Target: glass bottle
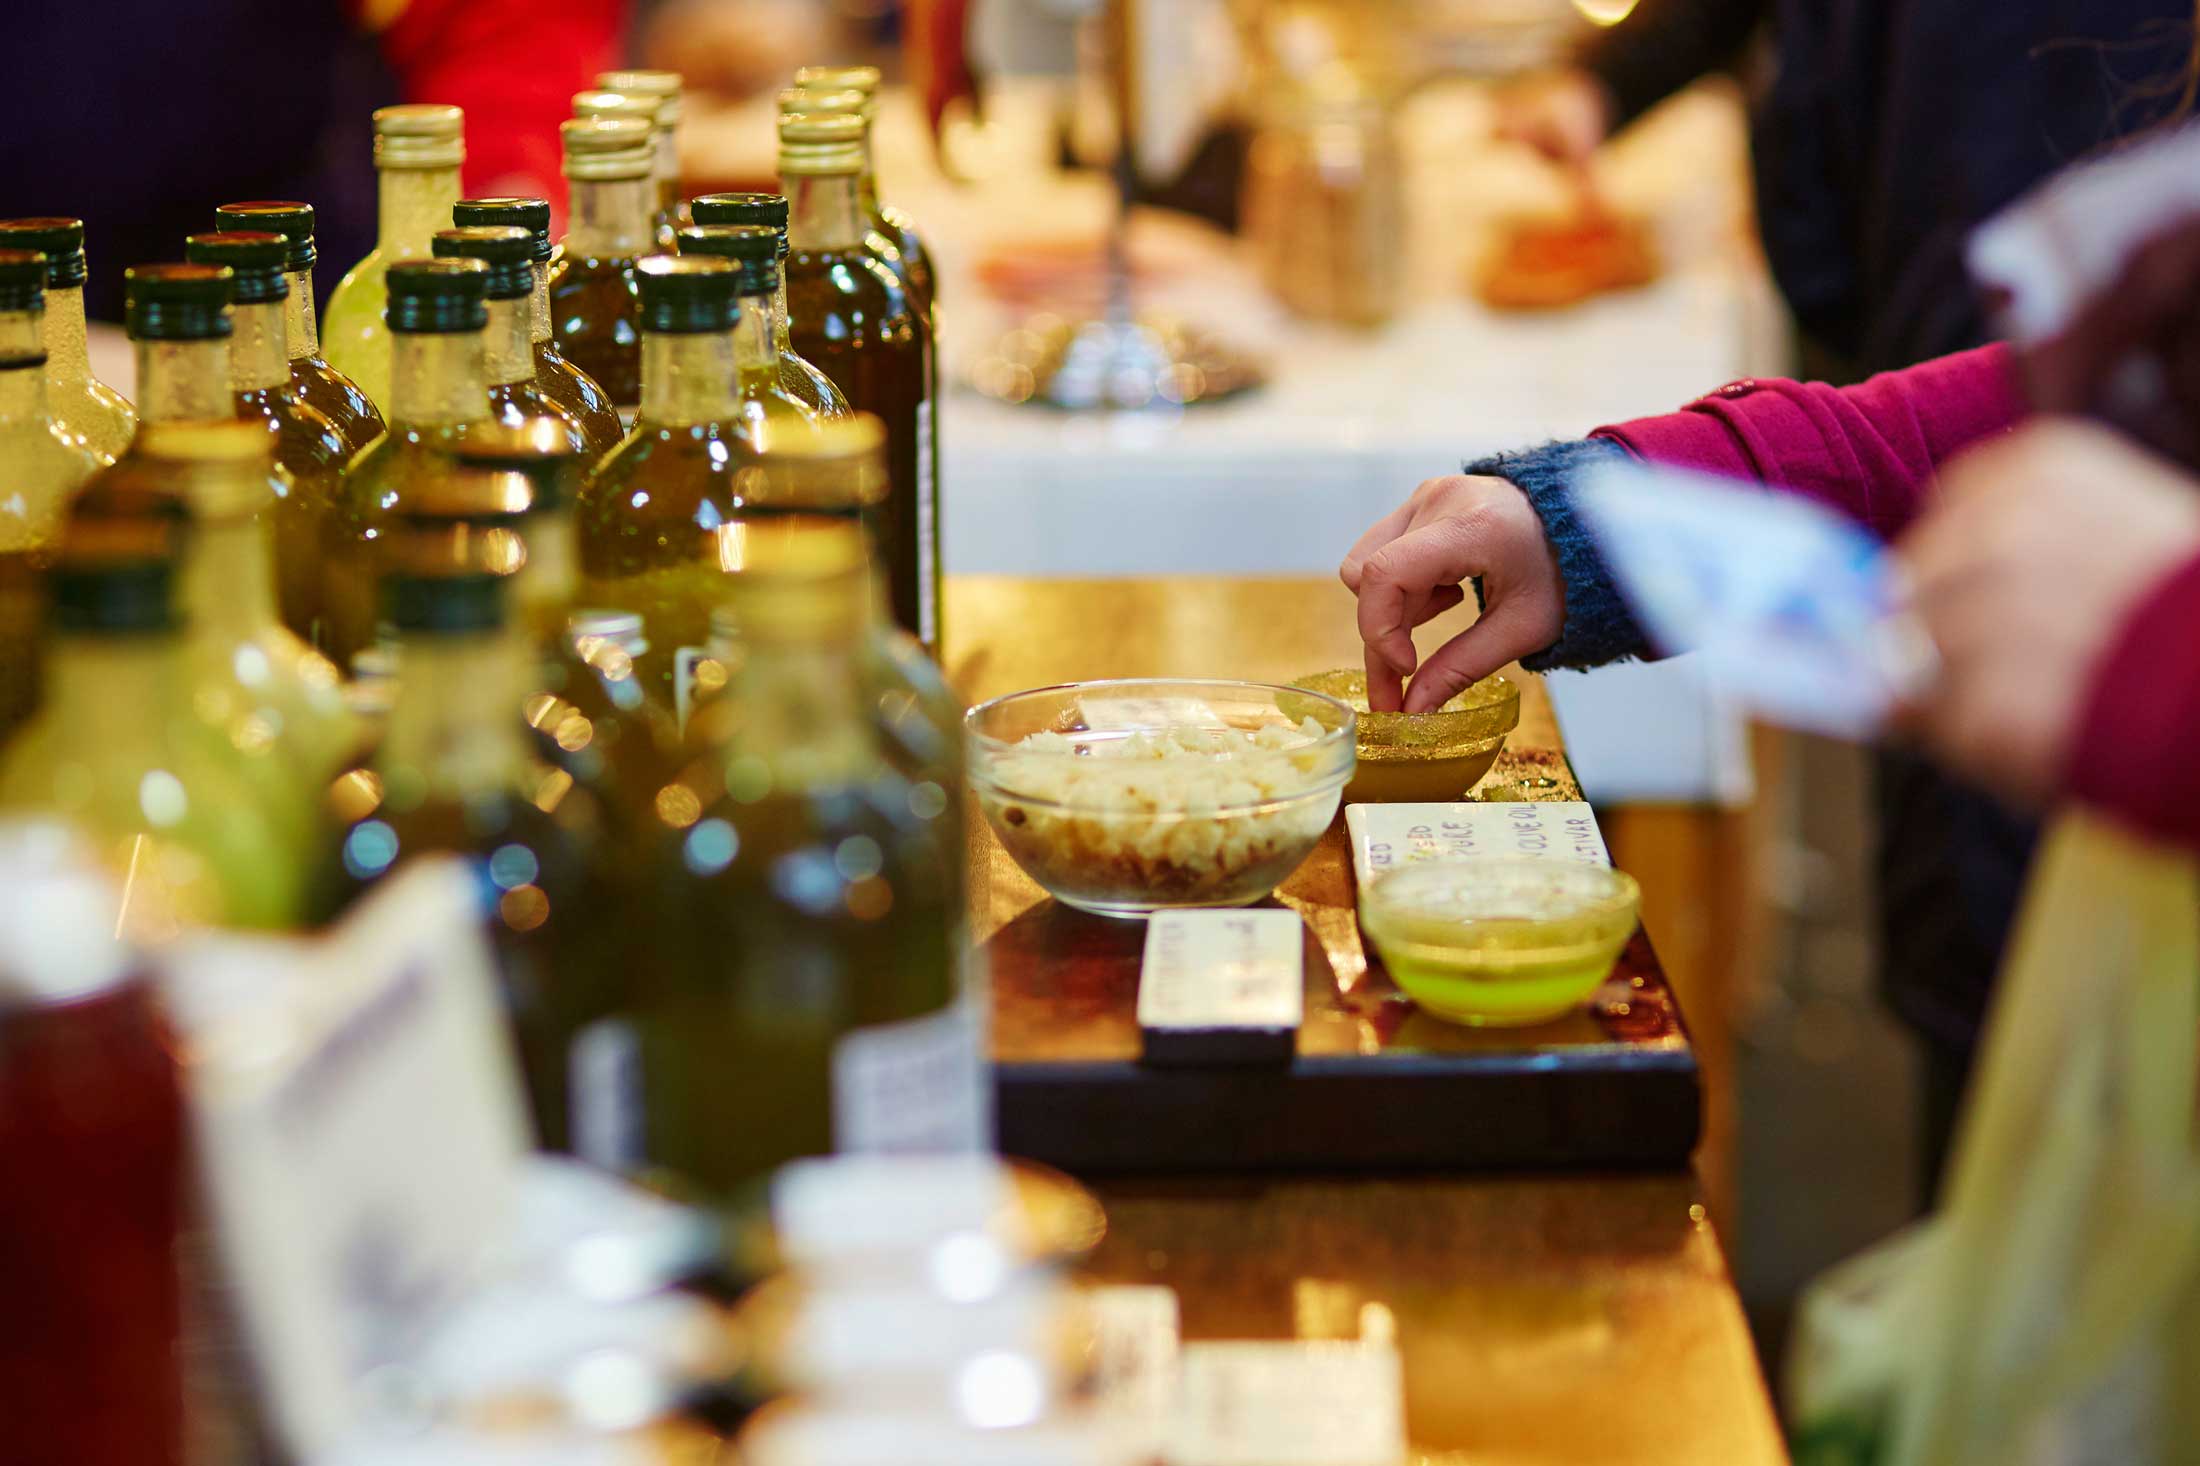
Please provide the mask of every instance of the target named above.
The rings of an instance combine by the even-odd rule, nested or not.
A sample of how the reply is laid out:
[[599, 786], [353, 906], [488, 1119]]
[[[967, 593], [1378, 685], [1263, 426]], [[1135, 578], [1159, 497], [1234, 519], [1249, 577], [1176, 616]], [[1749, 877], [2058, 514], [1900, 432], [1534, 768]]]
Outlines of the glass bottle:
[[665, 145], [670, 139], [663, 120], [661, 99], [645, 93], [606, 89], [591, 89], [576, 93], [572, 99], [574, 118], [633, 119], [647, 124], [651, 130], [653, 198], [652, 203], [653, 251], [670, 253], [674, 247], [674, 220], [677, 202], [676, 181], [665, 176]]
[[289, 247], [285, 266], [290, 286], [285, 305], [285, 340], [293, 383], [302, 399], [334, 422], [351, 456], [382, 434], [384, 423], [378, 406], [349, 378], [322, 358], [312, 269], [317, 258], [314, 211], [310, 203], [270, 200], [224, 204], [215, 209], [215, 228], [223, 231], [272, 232], [284, 237]]
[[324, 545], [327, 654], [342, 668], [376, 644], [379, 609], [380, 543], [398, 514], [452, 471], [451, 453], [471, 426], [491, 418], [485, 374], [486, 266], [472, 259], [408, 259], [393, 263], [387, 271], [388, 316], [394, 372], [387, 433], [351, 464], [342, 482]]
[[74, 546], [52, 574], [53, 642], [45, 704], [0, 763], [0, 807], [54, 812], [75, 825], [125, 889], [121, 930], [138, 940], [161, 940], [200, 924], [287, 930], [307, 919], [309, 854], [236, 761], [235, 750], [193, 710], [184, 645], [171, 601], [172, 551], [141, 539], [130, 553], [79, 559]]
[[50, 391], [42, 331], [48, 259], [38, 251], [0, 250], [0, 465], [5, 465], [7, 490], [0, 498], [0, 744], [29, 716], [38, 703], [45, 617], [41, 575], [54, 557], [70, 495], [104, 463], [94, 450], [53, 421], [48, 406]]
[[473, 226], [438, 231], [432, 245], [436, 258], [469, 258], [481, 261], [488, 269], [485, 305], [488, 322], [484, 336], [484, 370], [493, 420], [516, 427], [547, 417], [563, 426], [576, 453], [585, 447], [586, 438], [579, 421], [537, 389], [531, 337], [533, 280], [532, 239], [526, 230], [509, 226]]
[[[881, 74], [877, 66], [850, 66], [805, 67], [796, 71], [794, 92], [809, 99], [790, 109], [813, 113], [850, 110], [865, 121], [863, 162], [858, 184], [860, 205], [876, 236], [873, 247], [882, 247], [908, 286], [936, 335], [936, 272], [922, 237], [907, 213], [881, 201], [870, 140]], [[790, 110], [784, 97], [781, 110]]]
[[0, 249], [41, 251], [47, 258], [43, 331], [48, 412], [61, 430], [109, 462], [123, 453], [136, 429], [137, 415], [127, 399], [91, 375], [82, 287], [88, 276], [83, 220], [68, 218], [22, 218], [0, 221]]
[[356, 383], [386, 414], [392, 403], [393, 345], [385, 323], [388, 269], [396, 260], [427, 257], [434, 232], [447, 226], [460, 193], [459, 170], [464, 160], [463, 113], [458, 107], [442, 104], [409, 104], [380, 108], [374, 113], [375, 157], [379, 189], [378, 241], [374, 249], [344, 276], [329, 299], [322, 332], [328, 362]]
[[604, 1060], [602, 1049], [631, 1046], [588, 1030], [620, 1006], [622, 933], [602, 908], [593, 868], [594, 809], [569, 777], [536, 761], [516, 709], [528, 659], [520, 641], [505, 633], [504, 580], [422, 539], [383, 584], [397, 641], [398, 691], [386, 733], [370, 766], [340, 779], [334, 799], [348, 821], [340, 845], [340, 871], [332, 875], [341, 901], [371, 886], [415, 856], [434, 853], [463, 857], [477, 868], [504, 997], [538, 1134], [551, 1149], [569, 1149], [575, 1137], [567, 1099], [569, 1067]]
[[561, 256], [551, 265], [548, 284], [552, 330], [561, 352], [608, 393], [629, 427], [640, 402], [639, 288], [635, 263], [654, 249], [651, 125], [634, 119], [593, 118], [571, 120], [561, 125], [565, 175], [569, 181], [569, 225]]
[[519, 227], [530, 231], [533, 283], [530, 326], [537, 389], [545, 398], [565, 409], [582, 427], [587, 455], [592, 462], [612, 450], [624, 436], [625, 427], [603, 388], [562, 355], [552, 333], [547, 281], [553, 250], [549, 234], [550, 210], [546, 199], [511, 197], [462, 200], [452, 209], [455, 223], [462, 227]]
[[275, 462], [290, 481], [271, 509], [273, 546], [283, 622], [310, 645], [319, 646], [324, 634], [321, 600], [321, 538], [350, 454], [334, 421], [304, 402], [295, 385], [287, 353], [286, 304], [291, 287], [285, 268], [290, 249], [282, 236], [270, 232], [242, 230], [192, 235], [185, 240], [187, 258], [196, 263], [228, 267], [232, 272], [230, 366], [236, 417], [259, 426], [271, 437]]
[[542, 755], [596, 794], [603, 812], [606, 845], [614, 870], [637, 870], [653, 835], [663, 828], [656, 818], [656, 796], [677, 774], [684, 749], [672, 716], [644, 693], [642, 663], [649, 646], [639, 612], [584, 607], [570, 612], [543, 691], [527, 703], [527, 716]]
[[896, 620], [936, 653], [939, 646], [941, 601], [937, 461], [929, 386], [932, 344], [925, 321], [892, 271], [866, 248], [857, 188], [863, 124], [857, 117], [797, 114], [781, 117], [781, 167], [790, 204], [791, 251], [786, 266], [792, 336], [796, 349], [819, 366], [842, 388], [853, 408], [879, 416], [886, 428], [890, 492], [880, 512], [881, 540]]
[[[845, 418], [853, 414], [842, 394], [822, 372], [792, 351], [787, 342], [784, 277], [781, 265], [787, 252], [785, 223], [776, 226], [712, 223], [684, 227], [679, 233], [679, 247], [682, 254], [714, 255], [742, 262], [755, 283], [769, 275], [770, 295], [759, 303], [744, 302], [744, 312], [759, 308], [769, 320], [780, 390], [820, 420]], [[770, 255], [764, 256], [754, 238], [741, 231], [762, 230], [770, 239]], [[719, 212], [704, 208], [716, 195], [694, 201], [698, 212]], [[756, 196], [776, 199], [783, 220], [784, 200], [774, 196]]]
[[718, 1201], [792, 1157], [840, 1151], [970, 1150], [984, 1143], [979, 1033], [956, 976], [957, 923], [943, 869], [954, 857], [937, 793], [924, 794], [894, 768], [865, 712], [861, 664], [870, 590], [860, 529], [848, 521], [784, 519], [749, 523], [724, 583], [743, 653], [730, 664], [725, 704], [740, 711], [658, 801], [665, 829], [646, 879], [659, 904], [646, 928], [660, 942], [639, 983], [640, 1070], [647, 1158], [666, 1183]]
[[690, 226], [680, 232], [682, 254], [723, 258], [734, 268], [739, 315], [735, 327], [735, 361], [744, 418], [751, 436], [761, 442], [770, 429], [820, 422], [820, 414], [785, 388], [777, 346], [773, 300], [779, 274], [776, 236], [768, 229], [752, 226]]
[[605, 91], [651, 97], [657, 104], [654, 174], [659, 188], [659, 208], [668, 225], [660, 231], [660, 251], [671, 252], [673, 231], [692, 222], [685, 207], [679, 147], [679, 131], [684, 109], [682, 75], [668, 70], [626, 69], [598, 73], [595, 84]]

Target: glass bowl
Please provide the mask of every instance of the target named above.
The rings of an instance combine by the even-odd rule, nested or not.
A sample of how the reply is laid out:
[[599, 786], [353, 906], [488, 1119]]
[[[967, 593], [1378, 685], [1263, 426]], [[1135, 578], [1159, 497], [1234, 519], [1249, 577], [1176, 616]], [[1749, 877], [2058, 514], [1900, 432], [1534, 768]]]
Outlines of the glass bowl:
[[1346, 803], [1449, 802], [1461, 799], [1493, 765], [1519, 719], [1520, 694], [1516, 685], [1500, 674], [1480, 680], [1431, 713], [1369, 712], [1364, 670], [1342, 669], [1298, 679], [1291, 685], [1333, 697], [1352, 707], [1358, 716], [1357, 771], [1345, 793]]
[[1300, 864], [1333, 821], [1354, 766], [1355, 713], [1335, 698], [1301, 689], [1246, 682], [1155, 679], [1083, 682], [1017, 693], [973, 708], [966, 719], [970, 783], [980, 807], [1005, 849], [1038, 884], [1067, 905], [1109, 916], [1140, 917], [1165, 908], [1248, 905], [1264, 898]]
[[1396, 984], [1425, 1010], [1447, 1020], [1474, 1026], [1518, 1026], [1548, 1021], [1584, 1004], [1605, 980], [1638, 922], [1639, 888], [1631, 876], [1600, 866], [1529, 857], [1482, 857], [1405, 866], [1378, 878], [1363, 897], [1361, 921]]

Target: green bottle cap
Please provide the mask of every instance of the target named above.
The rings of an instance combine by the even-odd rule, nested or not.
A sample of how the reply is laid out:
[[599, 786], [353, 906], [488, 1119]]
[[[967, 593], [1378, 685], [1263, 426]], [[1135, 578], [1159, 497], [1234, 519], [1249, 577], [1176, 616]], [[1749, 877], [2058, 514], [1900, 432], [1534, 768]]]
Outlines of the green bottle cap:
[[84, 246], [85, 228], [83, 220], [61, 217], [29, 217], [0, 221], [0, 249], [41, 252], [46, 256], [46, 289], [62, 289], [83, 285], [88, 275]]
[[527, 197], [486, 197], [458, 201], [453, 210], [453, 222], [460, 227], [517, 227], [531, 231], [535, 262], [547, 262], [553, 253], [550, 235], [551, 210], [547, 199]]
[[186, 259], [194, 264], [228, 266], [233, 276], [233, 302], [240, 305], [255, 304], [286, 300], [290, 284], [285, 272], [289, 255], [288, 240], [275, 232], [238, 230], [195, 234], [185, 237]]
[[173, 561], [163, 558], [102, 559], [87, 560], [63, 558], [48, 575], [52, 622], [58, 629], [79, 634], [114, 635], [168, 631], [178, 624], [171, 593]]
[[0, 310], [21, 312], [42, 309], [44, 292], [49, 269], [48, 257], [38, 250], [11, 248], [0, 251]]
[[779, 254], [783, 259], [788, 252], [789, 203], [783, 195], [758, 192], [725, 192], [699, 196], [690, 201], [690, 211], [696, 224], [708, 226], [733, 225], [770, 227], [776, 231]]
[[386, 272], [387, 292], [386, 322], [393, 332], [416, 334], [446, 334], [482, 331], [487, 326], [486, 294], [490, 268], [474, 258], [413, 259], [395, 261]]
[[738, 270], [724, 259], [690, 255], [677, 257], [657, 255], [643, 259], [637, 266], [642, 305], [641, 320], [643, 330], [662, 333], [702, 333], [730, 330], [738, 320]]
[[309, 271], [316, 261], [315, 214], [311, 204], [289, 200], [254, 200], [219, 205], [215, 211], [215, 228], [221, 231], [270, 232], [284, 236], [290, 250], [285, 268], [293, 272]]
[[227, 309], [234, 289], [233, 271], [227, 266], [189, 263], [162, 263], [131, 267], [125, 271], [126, 301], [126, 329], [133, 339], [183, 341], [221, 339], [232, 335], [233, 325]]
[[499, 630], [505, 623], [504, 577], [477, 571], [398, 569], [384, 575], [381, 585], [385, 613], [401, 635], [458, 635]]
[[737, 290], [742, 296], [769, 295], [777, 289], [779, 274], [778, 233], [765, 225], [697, 225], [678, 230], [676, 238], [681, 255], [718, 257], [733, 261], [737, 270]]
[[439, 231], [432, 238], [431, 249], [437, 259], [475, 259], [487, 266], [486, 298], [494, 301], [528, 297], [532, 292], [534, 280], [534, 240], [529, 230], [514, 226], [468, 226]]

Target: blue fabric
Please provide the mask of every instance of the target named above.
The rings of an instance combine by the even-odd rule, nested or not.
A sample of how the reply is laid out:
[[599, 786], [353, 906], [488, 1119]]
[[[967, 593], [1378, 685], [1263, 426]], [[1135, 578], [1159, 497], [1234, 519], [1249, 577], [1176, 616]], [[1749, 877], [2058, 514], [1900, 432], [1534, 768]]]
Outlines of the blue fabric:
[[1625, 449], [1610, 440], [1593, 438], [1549, 443], [1538, 447], [1498, 454], [1463, 465], [1465, 474], [1501, 477], [1520, 487], [1536, 512], [1555, 551], [1565, 590], [1565, 611], [1560, 638], [1553, 645], [1520, 661], [1528, 670], [1583, 669], [1651, 654], [1644, 634], [1626, 606], [1584, 525], [1576, 518], [1571, 500], [1571, 485], [1585, 469], [1597, 463], [1628, 456]]

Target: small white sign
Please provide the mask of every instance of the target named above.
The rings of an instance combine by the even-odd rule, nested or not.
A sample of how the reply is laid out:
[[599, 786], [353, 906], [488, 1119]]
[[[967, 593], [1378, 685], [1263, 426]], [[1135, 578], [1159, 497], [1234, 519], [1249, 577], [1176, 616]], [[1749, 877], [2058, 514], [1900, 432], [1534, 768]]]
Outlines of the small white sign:
[[1356, 874], [1363, 893], [1376, 877], [1405, 864], [1490, 856], [1552, 858], [1607, 867], [1612, 863], [1590, 804], [1578, 801], [1357, 804], [1348, 807], [1347, 820]]
[[1137, 1019], [1142, 1029], [1297, 1029], [1303, 1018], [1304, 927], [1300, 916], [1291, 910], [1192, 910], [1157, 912], [1149, 920], [1137, 1004]]
[[1180, 1344], [1180, 1309], [1175, 1290], [1160, 1285], [1119, 1285], [1091, 1288], [1085, 1296], [1093, 1333], [1092, 1374], [1094, 1402], [1112, 1425], [1158, 1455], [1166, 1439], [1174, 1411]]
[[1356, 1343], [1282, 1342], [1189, 1343], [1182, 1347], [1175, 1429], [1166, 1458], [1173, 1466], [1403, 1466], [1406, 1446], [1401, 1358], [1394, 1347]]
[[972, 1152], [992, 1148], [990, 1092], [981, 1026], [967, 997], [936, 1013], [913, 1019], [850, 1030], [835, 1043], [832, 1061], [833, 1130], [835, 1149], [842, 1152]]
[[1209, 729], [1224, 729], [1230, 725], [1206, 700], [1192, 697], [1171, 697], [1084, 696], [1079, 699], [1079, 709], [1086, 727], [1093, 731], [1147, 731], [1179, 726]]

